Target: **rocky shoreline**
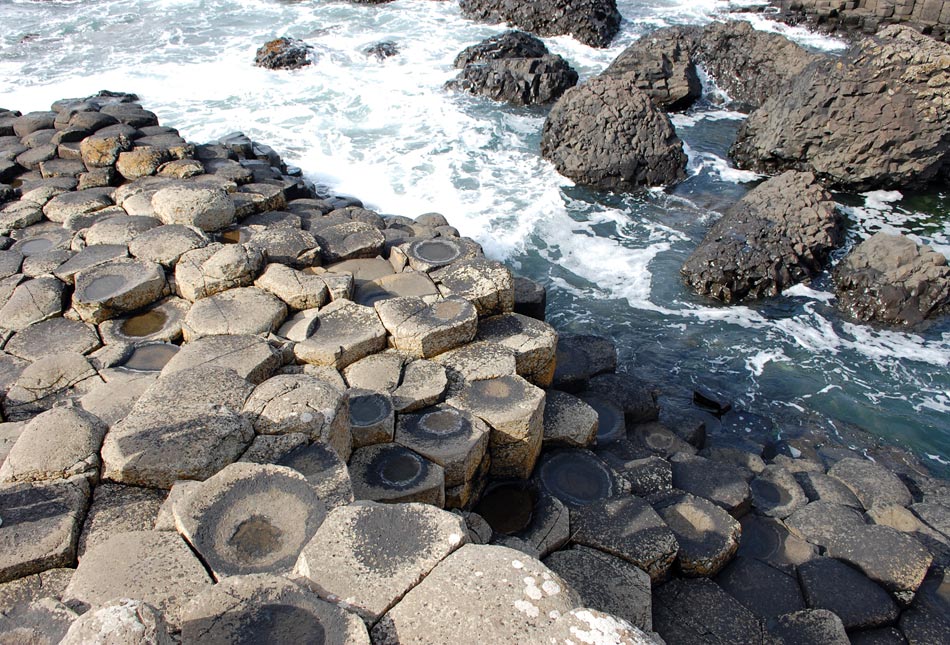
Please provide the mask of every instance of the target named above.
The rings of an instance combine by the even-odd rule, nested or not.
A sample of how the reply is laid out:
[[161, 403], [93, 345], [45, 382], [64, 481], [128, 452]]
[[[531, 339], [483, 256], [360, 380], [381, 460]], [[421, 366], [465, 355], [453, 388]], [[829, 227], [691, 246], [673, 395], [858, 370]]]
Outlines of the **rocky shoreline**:
[[[237, 132], [205, 145], [188, 142], [128, 94], [105, 92], [29, 114], [0, 110], [0, 385], [3, 389], [0, 458], [0, 637], [4, 642], [123, 643], [306, 641], [337, 643], [937, 643], [950, 636], [950, 487], [903, 450], [868, 450], [874, 460], [824, 437], [739, 437], [714, 430], [731, 406], [699, 391], [687, 414], [660, 410], [656, 390], [627, 371], [607, 338], [560, 334], [545, 321], [545, 289], [489, 259], [442, 214], [384, 215], [308, 181], [272, 149]], [[587, 172], [562, 142], [630, 126], [615, 120], [575, 123], [570, 115], [625, 100], [624, 114], [647, 114], [632, 127], [663, 129], [667, 114], [697, 98], [695, 64], [716, 62], [723, 78], [740, 69], [734, 95], [750, 108], [767, 105], [777, 84], [820, 62], [783, 41], [733, 25], [663, 31], [626, 51], [602, 76], [571, 91], [571, 68], [529, 37], [506, 34], [462, 52], [455, 88], [522, 105], [557, 101], [545, 129], [543, 150]], [[828, 193], [808, 169], [793, 168], [761, 184], [724, 216], [683, 268], [691, 287], [725, 301], [772, 295], [819, 272], [841, 236], [841, 222]], [[874, 236], [840, 264], [839, 297], [856, 318], [913, 325], [943, 312], [949, 299], [946, 261], [906, 240]], [[681, 170], [673, 128], [668, 136], [643, 139], [633, 167], [607, 146], [589, 148], [603, 189], [632, 189]], [[306, 44], [290, 41], [291, 56], [264, 47], [260, 65], [306, 65]]]

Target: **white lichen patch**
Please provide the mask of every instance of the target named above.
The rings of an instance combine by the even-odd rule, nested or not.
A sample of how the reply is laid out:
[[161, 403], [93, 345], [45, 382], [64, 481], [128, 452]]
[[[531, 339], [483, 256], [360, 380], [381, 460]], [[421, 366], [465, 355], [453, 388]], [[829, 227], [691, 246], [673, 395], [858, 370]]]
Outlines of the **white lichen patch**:
[[549, 612], [549, 617], [553, 620], [557, 620], [561, 615], [560, 611], [556, 610], [553, 610]]
[[461, 534], [456, 533], [452, 533], [448, 538], [449, 544], [452, 546], [456, 546], [462, 541], [463, 537]]
[[511, 564], [512, 567], [516, 569], [521, 569], [525, 566], [524, 565], [521, 561], [517, 560], [513, 560]]
[[543, 583], [541, 588], [547, 595], [552, 596], [557, 595], [561, 590], [561, 586], [557, 583], [552, 580], [548, 580]]
[[537, 618], [540, 614], [540, 610], [536, 605], [524, 600], [518, 600], [514, 602], [515, 609], [525, 614], [531, 618]]
[[[570, 627], [570, 634], [587, 645], [615, 645], [622, 642], [629, 642], [630, 635], [636, 637], [638, 630], [626, 622], [605, 614], [596, 615], [588, 610], [579, 610], [573, 613], [577, 619], [587, 624], [591, 629], [583, 630], [575, 626]], [[645, 644], [649, 641], [638, 638], [632, 642]]]

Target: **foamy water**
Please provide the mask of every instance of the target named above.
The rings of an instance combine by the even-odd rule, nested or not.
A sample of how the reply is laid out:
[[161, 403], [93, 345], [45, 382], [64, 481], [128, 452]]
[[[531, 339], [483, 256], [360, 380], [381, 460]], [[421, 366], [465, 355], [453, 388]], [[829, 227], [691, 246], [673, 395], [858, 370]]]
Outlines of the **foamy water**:
[[[607, 333], [617, 339], [625, 364], [681, 399], [696, 384], [720, 390], [740, 406], [776, 419], [779, 430], [804, 423], [852, 423], [943, 459], [950, 455], [950, 434], [944, 420], [950, 396], [950, 331], [945, 323], [916, 334], [876, 330], [842, 321], [834, 311], [827, 277], [772, 302], [723, 308], [686, 292], [677, 270], [708, 227], [759, 176], [733, 168], [726, 153], [743, 116], [710, 100], [673, 120], [689, 151], [689, 179], [675, 189], [623, 196], [597, 194], [575, 187], [537, 154], [544, 111], [510, 108], [443, 90], [458, 51], [503, 29], [464, 20], [453, 2], [406, 0], [372, 6], [343, 3], [213, 0], [105, 0], [98, 2], [13, 2], [0, 3], [0, 106], [27, 111], [47, 108], [53, 100], [107, 89], [138, 92], [146, 106], [192, 141], [207, 141], [237, 129], [272, 146], [313, 180], [357, 196], [381, 212], [413, 216], [430, 211], [442, 211], [461, 232], [480, 241], [490, 255], [545, 283], [550, 289], [550, 318], [559, 328]], [[625, 19], [620, 36], [609, 50], [591, 49], [568, 37], [545, 39], [550, 49], [570, 60], [584, 79], [597, 73], [639, 36], [661, 26], [705, 23], [730, 10], [766, 2], [663, 1], [619, 3]], [[847, 213], [857, 223], [849, 237], [851, 244], [877, 229], [903, 230], [950, 252], [950, 229], [934, 213], [948, 203], [945, 197], [874, 193], [844, 198]], [[294, 72], [274, 72], [253, 67], [254, 50], [267, 40], [282, 35], [303, 38], [315, 47], [316, 64]], [[758, 14], [739, 14], [758, 28], [779, 31], [810, 47], [836, 53], [845, 45], [836, 39], [771, 23]], [[396, 42], [400, 55], [381, 62], [361, 52], [383, 39]]]

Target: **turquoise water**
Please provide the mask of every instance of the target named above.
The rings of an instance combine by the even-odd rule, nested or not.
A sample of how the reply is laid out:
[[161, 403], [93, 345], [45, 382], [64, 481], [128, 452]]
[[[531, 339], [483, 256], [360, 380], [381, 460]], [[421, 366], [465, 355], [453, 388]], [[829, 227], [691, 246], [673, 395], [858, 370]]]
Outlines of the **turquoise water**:
[[[444, 213], [462, 232], [480, 241], [488, 253], [549, 287], [549, 320], [561, 330], [605, 333], [618, 341], [623, 365], [663, 388], [666, 407], [685, 405], [694, 386], [717, 391], [740, 407], [773, 421], [756, 427], [782, 437], [813, 425], [833, 432], [856, 427], [914, 449], [935, 467], [950, 459], [950, 323], [943, 321], [915, 334], [875, 329], [841, 320], [834, 309], [827, 276], [774, 300], [741, 307], [722, 307], [685, 291], [677, 270], [718, 214], [743, 195], [758, 177], [730, 168], [725, 155], [743, 116], [707, 102], [674, 121], [690, 152], [690, 179], [673, 189], [623, 196], [599, 194], [574, 187], [537, 154], [544, 111], [508, 108], [445, 91], [442, 85], [456, 73], [451, 64], [458, 51], [502, 29], [463, 20], [455, 3], [409, 0], [374, 6], [344, 3], [211, 0], [112, 0], [64, 2], [0, 1], [0, 106], [25, 111], [45, 108], [56, 98], [86, 95], [105, 88], [139, 93], [146, 106], [192, 141], [207, 141], [237, 129], [273, 146], [314, 180], [359, 197], [381, 212], [413, 216], [433, 210]], [[877, 193], [839, 196], [851, 222], [849, 244], [884, 226], [910, 233], [950, 253], [949, 196], [937, 190], [924, 194]], [[609, 50], [594, 50], [565, 37], [546, 39], [548, 46], [571, 61], [584, 78], [601, 71], [627, 44], [661, 25], [703, 23], [748, 2], [624, 1], [619, 5], [625, 20], [620, 37]], [[317, 64], [291, 73], [274, 73], [251, 66], [255, 49], [280, 34], [303, 38], [316, 47]], [[830, 52], [841, 51], [843, 43], [798, 29], [786, 31], [803, 44]], [[397, 42], [401, 54], [382, 63], [361, 50], [383, 39]], [[759, 28], [780, 28], [747, 14]]]

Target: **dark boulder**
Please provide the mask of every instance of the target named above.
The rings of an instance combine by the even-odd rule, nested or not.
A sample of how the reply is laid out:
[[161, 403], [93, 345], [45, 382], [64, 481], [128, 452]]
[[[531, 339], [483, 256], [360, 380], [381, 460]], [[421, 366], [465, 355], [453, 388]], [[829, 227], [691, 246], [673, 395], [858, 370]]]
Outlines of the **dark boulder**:
[[382, 61], [388, 58], [395, 56], [399, 53], [399, 49], [396, 43], [391, 41], [381, 41], [370, 46], [363, 50], [364, 55], [375, 57], [377, 60]]
[[704, 239], [684, 264], [681, 271], [687, 284], [699, 293], [730, 303], [746, 299], [777, 295], [788, 286], [813, 278], [822, 270], [828, 255], [843, 239], [840, 221], [830, 194], [817, 184], [812, 174], [790, 171], [767, 181], [750, 192], [713, 225]]
[[739, 167], [770, 173], [786, 169], [811, 170], [830, 187], [858, 191], [882, 188], [920, 186], [940, 178], [950, 165], [950, 109], [950, 70], [946, 63], [950, 54], [950, 45], [937, 42], [907, 27], [894, 26], [883, 29], [877, 37], [863, 39], [842, 58], [824, 58], [812, 62], [754, 112], [742, 127], [730, 152]]
[[490, 38], [464, 50], [456, 57], [455, 66], [463, 69], [458, 77], [448, 83], [447, 87], [464, 91], [520, 106], [550, 103], [556, 100], [568, 89], [577, 83], [578, 75], [562, 57], [550, 54], [543, 42], [531, 35], [520, 31], [510, 31]]
[[643, 187], [669, 185], [685, 179], [686, 155], [668, 116], [655, 105], [647, 94], [638, 89], [634, 80], [626, 77], [613, 78], [601, 76], [568, 91], [554, 106], [544, 124], [541, 143], [542, 155], [553, 163], [560, 173], [582, 184], [605, 190], [635, 190]]
[[581, 42], [593, 47], [607, 47], [619, 30], [621, 17], [614, 0], [542, 0], [531, 2], [517, 2], [513, 0], [460, 0], [460, 7], [464, 17], [478, 21], [495, 23], [504, 22], [542, 36], [571, 35]]
[[673, 27], [658, 30], [642, 37], [622, 52], [602, 74], [606, 76], [632, 78], [638, 88], [645, 92], [659, 106], [669, 111], [687, 110], [701, 96], [702, 87], [697, 71], [694, 51], [696, 44], [702, 33], [700, 29], [693, 27]]
[[835, 283], [839, 309], [860, 321], [875, 321], [887, 324], [911, 326], [930, 318], [950, 311], [950, 269], [945, 256], [926, 246], [919, 246], [907, 237], [880, 232], [864, 241], [839, 263], [833, 274]]
[[301, 40], [291, 38], [281, 37], [266, 43], [256, 51], [255, 65], [269, 69], [296, 69], [312, 64], [311, 53], [313, 48]]

